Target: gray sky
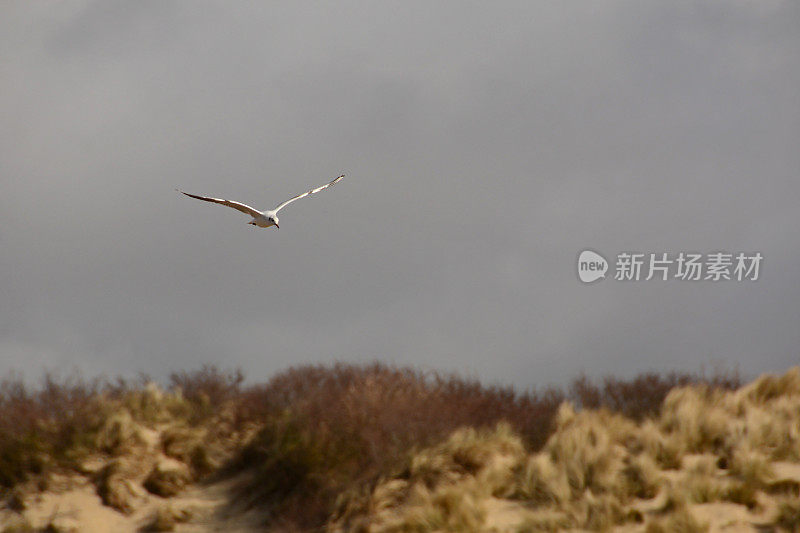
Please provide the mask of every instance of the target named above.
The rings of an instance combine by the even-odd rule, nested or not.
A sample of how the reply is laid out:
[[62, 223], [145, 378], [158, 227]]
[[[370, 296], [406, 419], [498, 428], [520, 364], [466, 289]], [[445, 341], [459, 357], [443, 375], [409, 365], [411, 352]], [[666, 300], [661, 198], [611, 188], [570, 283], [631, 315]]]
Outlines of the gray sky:
[[[800, 222], [800, 3], [787, 1], [453, 2], [219, 2], [125, 1], [17, 2], [0, 4], [0, 368], [37, 376], [45, 368], [128, 375], [141, 371], [157, 376], [207, 363], [241, 368], [255, 381], [296, 363], [377, 360], [447, 370], [522, 387], [565, 381], [577, 373], [630, 375], [643, 370], [696, 370], [719, 363], [748, 373], [782, 370], [800, 361], [800, 242], [796, 236]], [[609, 279], [585, 286], [576, 278], [576, 256], [588, 247], [613, 260], [619, 251], [668, 252], [760, 251], [765, 258], [758, 282], [621, 282]], [[281, 211], [281, 230], [254, 229], [239, 212], [179, 196], [174, 188], [268, 207], [345, 172], [342, 183]]]

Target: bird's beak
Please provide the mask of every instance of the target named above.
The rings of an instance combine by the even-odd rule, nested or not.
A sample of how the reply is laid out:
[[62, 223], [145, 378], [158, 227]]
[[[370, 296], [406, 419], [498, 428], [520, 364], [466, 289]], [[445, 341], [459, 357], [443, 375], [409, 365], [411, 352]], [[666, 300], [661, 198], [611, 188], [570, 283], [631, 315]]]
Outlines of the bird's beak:
[[280, 229], [278, 224], [275, 224], [276, 228], [279, 229]]

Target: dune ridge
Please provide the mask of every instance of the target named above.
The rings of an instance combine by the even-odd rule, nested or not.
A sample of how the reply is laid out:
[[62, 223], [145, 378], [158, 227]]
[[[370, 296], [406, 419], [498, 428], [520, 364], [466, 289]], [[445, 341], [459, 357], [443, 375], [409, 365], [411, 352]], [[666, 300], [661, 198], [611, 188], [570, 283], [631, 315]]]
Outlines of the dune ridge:
[[567, 390], [549, 389], [524, 393], [454, 376], [386, 366], [341, 364], [330, 367], [300, 367], [285, 371], [264, 384], [244, 386], [242, 374], [206, 367], [195, 373], [174, 373], [165, 386], [143, 377], [135, 382], [45, 378], [41, 389], [28, 391], [19, 380], [6, 379], [0, 391], [0, 531], [511, 531], [797, 531], [800, 526], [800, 367], [741, 385], [738, 376], [720, 373], [710, 376], [644, 374], [629, 380], [606, 379], [601, 385], [580, 377]]

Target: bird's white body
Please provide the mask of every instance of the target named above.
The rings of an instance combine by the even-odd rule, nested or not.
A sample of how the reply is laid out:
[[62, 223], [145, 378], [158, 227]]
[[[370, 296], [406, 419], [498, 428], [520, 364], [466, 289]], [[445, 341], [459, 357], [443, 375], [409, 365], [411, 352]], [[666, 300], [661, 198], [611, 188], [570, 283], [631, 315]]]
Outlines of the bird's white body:
[[268, 211], [253, 217], [252, 221], [248, 223], [262, 228], [267, 228], [273, 226], [279, 227], [278, 225], [279, 221], [274, 211]]
[[200, 196], [191, 194], [178, 190], [178, 192], [190, 197], [231, 207], [252, 217], [252, 219], [248, 224], [263, 228], [274, 226], [279, 229], [279, 221], [277, 214], [282, 208], [297, 200], [316, 193], [336, 183], [345, 177], [341, 175], [328, 183], [305, 192], [290, 199], [280, 204], [274, 210], [260, 211], [240, 202], [216, 198]]

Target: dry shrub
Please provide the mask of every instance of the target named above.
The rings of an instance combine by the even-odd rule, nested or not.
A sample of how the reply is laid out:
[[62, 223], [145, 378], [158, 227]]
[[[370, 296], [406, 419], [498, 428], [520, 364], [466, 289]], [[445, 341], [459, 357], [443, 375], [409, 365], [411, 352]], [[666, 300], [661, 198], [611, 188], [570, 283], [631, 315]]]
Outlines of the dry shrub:
[[123, 459], [115, 459], [102, 468], [96, 476], [95, 481], [96, 490], [104, 505], [111, 507], [125, 514], [129, 514], [133, 512], [136, 495], [131, 487], [130, 480], [135, 475], [133, 473], [136, 469], [135, 465]]
[[576, 414], [570, 404], [566, 403], [560, 407], [556, 420], [556, 428], [543, 450], [558, 468], [563, 469], [574, 495], [583, 493], [588, 488], [596, 493], [609, 492], [618, 492], [625, 489], [623, 473], [628, 452], [626, 445], [635, 446], [638, 441], [637, 429], [634, 423], [624, 417], [605, 411], [584, 411]]
[[649, 456], [662, 468], [667, 469], [677, 469], [681, 467], [682, 459], [686, 452], [685, 441], [676, 434], [663, 434], [657, 423], [651, 420], [645, 420], [640, 427], [640, 436], [644, 451]]
[[625, 522], [628, 516], [621, 501], [616, 495], [607, 493], [596, 496], [590, 491], [586, 491], [582, 498], [574, 507], [580, 510], [578, 523], [582, 528], [595, 531], [604, 531], [609, 529], [613, 526]]
[[99, 383], [83, 381], [75, 376], [62, 379], [46, 374], [39, 389], [34, 391], [28, 390], [21, 379], [13, 376], [0, 382], [0, 487], [11, 487], [28, 479], [31, 474], [38, 474], [53, 466], [71, 466], [79, 459], [84, 449], [91, 446], [92, 435], [102, 421], [102, 411], [96, 400]]
[[697, 520], [684, 505], [665, 516], [651, 521], [647, 525], [645, 529], [645, 533], [706, 533], [709, 529], [708, 524], [702, 523]]
[[565, 470], [554, 463], [548, 454], [540, 453], [528, 458], [519, 479], [519, 492], [518, 497], [528, 500], [536, 504], [547, 505], [560, 505], [566, 503], [571, 497], [571, 491]]
[[141, 529], [147, 532], [160, 532], [173, 531], [178, 524], [185, 522], [191, 518], [191, 513], [186, 510], [177, 510], [168, 504], [159, 506], [153, 514], [148, 524]]
[[163, 452], [166, 456], [179, 460], [185, 463], [189, 462], [193, 451], [197, 446], [201, 446], [207, 437], [207, 433], [206, 428], [200, 427], [192, 427], [184, 425], [176, 425], [164, 429], [161, 434], [160, 441], [160, 445]]
[[126, 384], [121, 389], [117, 389], [110, 400], [115, 401], [122, 408], [129, 412], [136, 421], [147, 426], [171, 422], [177, 419], [182, 420], [188, 420], [193, 416], [192, 403], [184, 398], [181, 389], [176, 387], [169, 391], [165, 391], [154, 382], [148, 381], [143, 377], [138, 384], [130, 386]]
[[786, 396], [777, 398], [764, 405], [752, 404], [746, 405], [744, 409], [743, 424], [746, 430], [741, 439], [748, 448], [764, 450], [772, 460], [800, 461], [800, 425], [797, 421], [800, 410], [800, 396]]
[[738, 388], [742, 383], [738, 372], [718, 370], [709, 377], [703, 373], [695, 374], [674, 372], [667, 374], [659, 374], [655, 372], [646, 372], [627, 380], [608, 375], [600, 386], [584, 376], [574, 379], [570, 387], [570, 395], [582, 408], [591, 409], [605, 408], [623, 415], [637, 421], [656, 415], [668, 393], [675, 388], [695, 384], [704, 384], [713, 389], [729, 390]]
[[772, 495], [793, 496], [800, 497], [800, 479], [784, 478], [776, 479], [769, 484], [765, 491]]
[[725, 490], [722, 496], [722, 499], [741, 505], [745, 505], [749, 510], [753, 510], [758, 507], [757, 490], [750, 484], [740, 482], [736, 482], [729, 485]]
[[688, 473], [681, 482], [681, 489], [684, 493], [689, 501], [693, 503], [710, 503], [723, 499], [725, 485], [714, 477], [700, 473]]
[[[161, 450], [191, 467], [192, 478], [211, 472], [250, 435], [256, 435], [229, 466], [255, 472], [255, 483], [247, 487], [246, 498], [270, 512], [271, 527], [298, 530], [319, 528], [329, 520], [349, 530], [474, 530], [483, 528], [490, 498], [513, 498], [531, 505], [519, 529], [606, 528], [636, 518], [628, 507], [634, 498], [649, 499], [668, 486], [667, 500], [657, 520], [648, 520], [648, 530], [703, 530], [688, 514], [686, 503], [723, 499], [755, 508], [758, 489], [783, 498], [791, 515], [793, 485], [774, 479], [773, 461], [800, 461], [800, 368], [781, 376], [765, 376], [733, 392], [739, 378], [646, 374], [630, 380], [606, 379], [600, 387], [584, 379], [575, 381], [570, 394], [584, 410], [577, 412], [556, 389], [521, 394], [510, 388], [484, 386], [475, 380], [376, 364], [298, 367], [279, 374], [264, 385], [243, 388], [241, 372], [224, 372], [208, 366], [197, 372], [173, 374], [167, 391], [142, 378], [130, 383], [46, 378], [38, 390], [27, 390], [18, 378], [0, 382], [0, 486], [12, 487], [30, 476], [56, 468], [72, 468], [90, 453], [126, 457], [141, 450], [140, 431], [148, 427], [162, 431]], [[108, 502], [122, 508], [131, 506], [129, 481], [115, 461], [97, 475], [98, 490]], [[689, 454], [706, 454], [691, 466]], [[683, 466], [683, 472], [661, 472]]]
[[162, 431], [160, 446], [165, 456], [181, 461], [191, 467], [193, 478], [201, 478], [210, 474], [216, 470], [229, 455], [226, 448], [208, 427], [193, 427], [182, 425], [168, 427]]
[[668, 435], [673, 435], [681, 440], [683, 448], [690, 453], [716, 452], [724, 447], [732, 415], [722, 407], [721, 402], [724, 393], [717, 389], [711, 389], [705, 386], [690, 386], [675, 389], [668, 394], [664, 401], [661, 412], [660, 423], [662, 432]]
[[469, 483], [454, 485], [444, 485], [430, 490], [421, 485], [415, 485], [404, 509], [396, 516], [389, 517], [385, 521], [374, 524], [369, 530], [376, 533], [402, 531], [478, 531], [483, 529], [486, 515], [486, 510], [480, 499], [476, 497], [479, 492], [476, 482], [473, 480]]
[[477, 481], [481, 491], [492, 496], [506, 496], [514, 490], [514, 486], [516, 471], [525, 456], [525, 449], [520, 438], [514, 434], [508, 424], [501, 423], [492, 431], [467, 428], [456, 431], [444, 442], [414, 456], [410, 462], [409, 475], [411, 480], [424, 483], [428, 487], [433, 487], [440, 482], [450, 480], [457, 480], [466, 475], [473, 476]]
[[207, 366], [196, 372], [172, 374], [172, 390], [165, 391], [144, 375], [130, 382], [120, 378], [112, 382], [103, 379], [85, 380], [76, 376], [61, 377], [45, 374], [38, 388], [28, 388], [22, 379], [13, 375], [0, 382], [0, 487], [10, 488], [35, 476], [41, 476], [54, 469], [82, 471], [82, 465], [89, 456], [101, 454], [119, 457], [142, 452], [146, 443], [142, 436], [145, 428], [168, 424], [204, 429], [204, 446], [195, 445], [186, 451], [190, 463], [198, 474], [208, 473], [217, 466], [225, 454], [217, 453], [218, 448], [238, 446], [244, 437], [235, 425], [233, 404], [241, 400], [241, 372], [221, 372], [214, 367]]
[[791, 498], [786, 498], [781, 500], [778, 505], [777, 514], [775, 520], [775, 525], [782, 530], [790, 532], [795, 532], [800, 531], [800, 498], [795, 497]]
[[[316, 527], [323, 524], [331, 511], [337, 494], [350, 485], [371, 484], [380, 476], [401, 469], [412, 449], [431, 445], [460, 427], [488, 428], [504, 420], [531, 446], [543, 441], [561, 397], [555, 392], [519, 394], [511, 388], [481, 386], [479, 382], [437, 373], [426, 373], [377, 364], [367, 365], [310, 366], [291, 369], [276, 376], [263, 386], [245, 392], [236, 414], [237, 420], [264, 419], [264, 427], [236, 461], [235, 467], [259, 471], [258, 481], [250, 490], [260, 502], [269, 505], [277, 517], [298, 527]], [[477, 459], [464, 447], [464, 464]], [[494, 475], [504, 476], [501, 468]]]
[[788, 396], [800, 396], [800, 367], [795, 367], [790, 369], [785, 373], [779, 376], [768, 374], [764, 374], [751, 383], [741, 388], [742, 395], [748, 400], [755, 404], [765, 404], [777, 399]]
[[200, 370], [192, 372], [173, 372], [170, 376], [170, 388], [180, 393], [180, 397], [184, 399], [191, 407], [188, 418], [189, 424], [195, 424], [218, 414], [221, 408], [233, 401], [238, 401], [241, 396], [241, 385], [245, 379], [241, 369], [223, 371], [212, 365], [204, 365]]
[[466, 428], [457, 430], [444, 441], [414, 455], [405, 470], [395, 478], [381, 482], [371, 491], [341, 499], [329, 529], [335, 531], [348, 531], [358, 529], [373, 531], [430, 531], [434, 530], [467, 531], [481, 530], [486, 516], [486, 501], [493, 497], [506, 497], [517, 491], [515, 486], [516, 474], [525, 456], [525, 450], [521, 440], [506, 424], [500, 423], [493, 430]]
[[456, 431], [446, 440], [416, 454], [404, 474], [378, 485], [369, 496], [356, 497], [342, 504], [331, 529], [335, 531], [354, 530], [374, 531], [431, 530], [447, 528], [450, 515], [443, 495], [458, 495], [467, 507], [453, 510], [467, 526], [466, 516], [476, 520], [489, 497], [522, 499], [536, 507], [520, 513], [519, 531], [538, 529], [556, 530], [571, 527], [595, 530], [603, 530], [628, 521], [642, 521], [642, 515], [626, 507], [632, 497], [649, 498], [655, 496], [661, 482], [660, 472], [654, 460], [646, 454], [638, 428], [631, 420], [604, 410], [576, 412], [568, 402], [558, 409], [554, 433], [540, 452], [527, 457], [521, 442], [503, 423], [493, 431], [479, 431], [467, 428]]
[[628, 456], [625, 461], [626, 464], [621, 473], [623, 481], [623, 494], [632, 496], [637, 498], [648, 499], [655, 497], [661, 484], [662, 480], [659, 468], [653, 458], [644, 453], [636, 456]]
[[163, 460], [154, 466], [143, 483], [144, 488], [149, 492], [164, 497], [170, 497], [177, 494], [192, 480], [188, 468], [184, 464], [174, 460]]
[[726, 404], [728, 410], [737, 417], [736, 423], [730, 428], [731, 438], [731, 454], [737, 447], [749, 450], [758, 450], [770, 460], [800, 461], [800, 425], [797, 420], [800, 409], [800, 367], [794, 367], [781, 376], [766, 374], [728, 396]]
[[102, 423], [95, 436], [95, 446], [97, 450], [115, 456], [123, 455], [144, 444], [139, 425], [134, 420], [130, 413], [126, 410], [122, 409], [109, 415]]
[[[498, 488], [510, 478], [499, 475], [497, 485], [487, 484], [482, 493], [522, 499], [531, 505], [517, 530], [556, 530], [575, 528], [605, 530], [628, 521], [644, 521], [646, 516], [633, 505], [633, 498], [652, 499], [660, 493], [665, 497], [658, 510], [651, 511], [646, 527], [647, 531], [708, 531], [709, 525], [698, 522], [689, 511], [689, 503], [706, 503], [725, 500], [757, 509], [757, 489], [770, 490], [775, 481], [771, 471], [775, 457], [789, 457], [790, 446], [781, 447], [780, 443], [794, 438], [800, 416], [792, 379], [760, 378], [769, 385], [743, 387], [740, 391], [728, 391], [734, 381], [715, 388], [704, 383], [677, 388], [667, 394], [658, 417], [637, 423], [605, 409], [576, 411], [568, 402], [560, 406], [554, 421], [554, 431], [540, 452], [518, 461], [513, 491]], [[377, 516], [406, 516], [411, 494], [431, 495], [444, 487], [467, 491], [480, 509], [481, 491], [469, 485], [481, 477], [472, 464], [484, 466], [485, 462], [466, 459], [453, 466], [451, 454], [442, 453], [447, 444], [441, 444], [417, 455], [418, 468], [373, 490], [371, 501], [361, 501], [360, 511], [352, 513], [350, 524], [360, 524], [361, 530], [372, 530], [375, 523], [388, 524]], [[415, 507], [419, 519], [414, 527], [431, 530], [442, 526], [440, 508], [426, 504]], [[469, 443], [475, 434], [463, 430], [457, 437]], [[662, 472], [659, 468], [672, 468], [678, 472]], [[791, 517], [791, 505], [784, 513]], [[383, 494], [381, 503], [374, 497]], [[585, 387], [586, 398], [592, 392]]]
[[166, 506], [163, 506], [158, 508], [147, 525], [143, 529], [143, 531], [150, 532], [163, 532], [174, 531], [175, 527], [177, 524], [174, 514], [171, 509]]
[[716, 475], [720, 472], [718, 465], [718, 457], [713, 454], [696, 454], [694, 455], [687, 455], [682, 458], [682, 469], [690, 474], [697, 474], [705, 476], [711, 476]]
[[[688, 478], [687, 483], [695, 501], [709, 501], [720, 498], [739, 499], [752, 508], [754, 497], [751, 492], [760, 489], [768, 490], [775, 480], [772, 464], [775, 460], [800, 461], [800, 368], [793, 368], [782, 376], [765, 375], [735, 391], [725, 391], [704, 386], [692, 386], [676, 389], [669, 393], [664, 402], [658, 424], [661, 434], [652, 433], [645, 438], [645, 447], [663, 466], [670, 461], [663, 460], [689, 453], [711, 453], [716, 455], [716, 465], [726, 470], [743, 487], [726, 496], [726, 489], [707, 477], [715, 469], [709, 465], [707, 476], [698, 475]], [[667, 453], [670, 446], [675, 453]]]
[[625, 508], [630, 498], [651, 498], [655, 495], [661, 482], [659, 470], [653, 458], [644, 453], [645, 444], [639, 428], [629, 419], [606, 410], [576, 412], [568, 402], [559, 407], [554, 431], [541, 452], [529, 458], [519, 476], [518, 495], [538, 505], [549, 506], [566, 511], [572, 525], [593, 530], [603, 530], [637, 517]]
[[[740, 385], [741, 381], [737, 373], [718, 372], [710, 377], [704, 375], [674, 373], [663, 376], [653, 373], [642, 374], [630, 380], [621, 380], [611, 377], [606, 378], [602, 386], [594, 384], [584, 377], [573, 381], [570, 394], [585, 408], [606, 408], [642, 422], [640, 442], [647, 453], [652, 456], [659, 465], [665, 468], [679, 468], [682, 455], [689, 453], [701, 453], [707, 451], [718, 451], [725, 447], [733, 416], [724, 401], [729, 391]], [[644, 419], [658, 415], [657, 422]]]
[[742, 446], [734, 450], [730, 463], [730, 473], [745, 483], [753, 486], [757, 488], [767, 487], [774, 478], [774, 470], [768, 457], [759, 451], [750, 449], [749, 447]]
[[20, 513], [27, 509], [27, 505], [25, 499], [25, 494], [21, 491], [15, 489], [11, 491], [11, 492], [6, 502], [6, 506], [11, 510], [15, 512]]

